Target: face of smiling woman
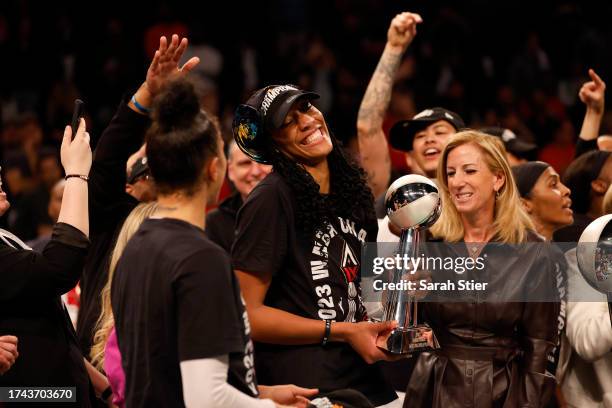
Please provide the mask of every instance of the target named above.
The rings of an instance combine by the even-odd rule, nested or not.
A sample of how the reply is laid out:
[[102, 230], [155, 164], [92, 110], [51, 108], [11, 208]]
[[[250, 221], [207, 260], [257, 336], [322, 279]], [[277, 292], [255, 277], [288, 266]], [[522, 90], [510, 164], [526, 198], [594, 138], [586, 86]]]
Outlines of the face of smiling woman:
[[494, 174], [489, 168], [485, 159], [485, 155], [479, 147], [472, 143], [467, 143], [456, 147], [448, 153], [446, 167], [448, 188], [452, 200], [459, 213], [466, 216], [473, 216], [480, 213], [486, 214], [488, 211], [493, 217], [496, 191], [500, 190], [504, 183], [505, 179], [502, 174]]
[[324, 118], [321, 112], [306, 99], [301, 99], [294, 104], [287, 114], [280, 128], [272, 132], [272, 137], [279, 148], [283, 153], [299, 163], [307, 166], [314, 167], [325, 161], [333, 147], [327, 126]]

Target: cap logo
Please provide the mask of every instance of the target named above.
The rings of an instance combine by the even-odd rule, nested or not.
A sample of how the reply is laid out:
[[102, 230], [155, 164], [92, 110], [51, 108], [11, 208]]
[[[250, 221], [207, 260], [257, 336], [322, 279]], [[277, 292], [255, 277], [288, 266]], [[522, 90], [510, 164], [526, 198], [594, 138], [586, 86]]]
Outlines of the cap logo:
[[419, 119], [423, 117], [428, 117], [434, 114], [433, 110], [429, 109], [427, 109], [417, 114], [412, 118], [415, 119]]
[[502, 134], [501, 137], [504, 142], [508, 142], [509, 141], [517, 138], [517, 135], [516, 137], [515, 133], [508, 129], [505, 129]]
[[447, 112], [444, 113], [444, 114], [446, 118], [452, 121], [453, 119], [454, 121], [454, 117]]
[[299, 90], [295, 87], [290, 85], [282, 85], [270, 89], [267, 91], [265, 96], [261, 104], [261, 110], [264, 116], [266, 115], [269, 108], [272, 103], [278, 95], [284, 92], [291, 90]]

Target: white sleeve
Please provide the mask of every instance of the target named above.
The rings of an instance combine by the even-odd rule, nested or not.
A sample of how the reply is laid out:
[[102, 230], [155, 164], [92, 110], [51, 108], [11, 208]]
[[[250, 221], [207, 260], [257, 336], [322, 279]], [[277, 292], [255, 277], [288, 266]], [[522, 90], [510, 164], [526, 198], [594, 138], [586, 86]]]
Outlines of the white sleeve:
[[227, 377], [229, 367], [227, 354], [218, 357], [184, 361], [180, 363], [184, 401], [187, 408], [240, 408], [244, 407], [251, 408], [276, 408], [275, 402], [268, 399], [263, 400], [252, 397], [240, 391], [227, 383]]
[[577, 301], [567, 301], [567, 316], [566, 335], [574, 350], [584, 359], [588, 361], [596, 361], [611, 351], [612, 347], [612, 329], [606, 296], [596, 291], [586, 282], [578, 270], [575, 249], [567, 252], [566, 257], [568, 264], [568, 297]]

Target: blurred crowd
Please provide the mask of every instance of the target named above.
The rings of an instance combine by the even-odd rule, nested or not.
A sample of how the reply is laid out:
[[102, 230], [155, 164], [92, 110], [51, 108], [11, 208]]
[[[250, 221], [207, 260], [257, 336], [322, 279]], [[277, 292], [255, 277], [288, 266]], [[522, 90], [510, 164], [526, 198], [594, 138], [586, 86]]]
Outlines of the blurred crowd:
[[[465, 242], [465, 253], [472, 258], [496, 249], [486, 243], [577, 242], [586, 227], [612, 210], [612, 116], [605, 112], [605, 81], [612, 77], [612, 61], [605, 47], [612, 35], [605, 20], [612, 6], [581, 4], [575, 1], [489, 4], [480, 0], [455, 3], [415, 1], [408, 6], [419, 13], [397, 13], [408, 7], [393, 1], [295, 0], [188, 5], [155, 1], [140, 10], [114, 1], [91, 5], [86, 13], [76, 4], [38, 4], [23, 0], [0, 3], [0, 49], [4, 58], [0, 91], [0, 266], [6, 284], [0, 287], [0, 309], [8, 311], [0, 323], [0, 383], [12, 385], [76, 384], [79, 404], [97, 406], [148, 406], [167, 398], [168, 405], [235, 406], [318, 406], [309, 397], [349, 398], [336, 392], [357, 392], [366, 400], [355, 407], [453, 406], [449, 401], [483, 401], [506, 406], [584, 406], [612, 400], [612, 334], [607, 301], [599, 293], [592, 303], [566, 301], [578, 282], [577, 250], [540, 252], [527, 248], [514, 258], [501, 251], [490, 261], [501, 292], [537, 287], [555, 290], [553, 302], [467, 302], [450, 305], [439, 298], [421, 310], [440, 338], [434, 357], [445, 366], [431, 383], [422, 380], [432, 366], [426, 353], [383, 368], [372, 362], [396, 360], [381, 345], [397, 323], [372, 321], [381, 310], [367, 310], [360, 295], [358, 252], [364, 242], [397, 242], [401, 234], [383, 197], [401, 174], [419, 175], [400, 182], [427, 185], [442, 196], [442, 214], [430, 232], [445, 242]], [[85, 114], [77, 129], [67, 128], [76, 97], [85, 101]], [[488, 394], [474, 384], [489, 384], [496, 394]], [[465, 368], [489, 361], [487, 370]], [[507, 284], [518, 273], [520, 285]]]
[[[355, 125], [358, 108], [371, 74], [385, 44], [385, 33], [389, 18], [405, 6], [392, 1], [310, 1], [300, 0], [208, 5], [185, 5], [156, 1], [144, 8], [131, 9], [116, 3], [93, 4], [85, 15], [70, 3], [45, 4], [22, 0], [0, 3], [0, 50], [6, 62], [1, 66], [0, 105], [0, 157], [6, 190], [14, 206], [0, 221], [27, 241], [48, 235], [57, 210], [53, 210], [53, 187], [62, 176], [57, 153], [63, 127], [71, 114], [73, 101], [78, 96], [86, 102], [86, 116], [94, 147], [101, 131], [110, 121], [118, 99], [131, 86], [136, 86], [161, 34], [189, 35], [191, 42], [184, 59], [198, 55], [203, 62], [195, 71], [207, 111], [220, 116], [224, 137], [228, 138], [234, 107], [261, 84], [289, 82], [321, 94], [317, 106], [324, 112], [336, 137], [349, 146], [356, 141]], [[578, 88], [588, 79], [587, 68], [594, 68], [602, 78], [611, 77], [612, 64], [605, 46], [612, 34], [605, 21], [612, 4], [585, 4], [575, 1], [539, 2], [528, 4], [471, 0], [459, 3], [412, 1], [409, 8], [419, 11], [426, 23], [400, 65], [385, 123], [385, 131], [399, 119], [406, 119], [428, 106], [443, 106], [462, 115], [469, 127], [499, 126], [513, 130], [520, 138], [534, 142], [541, 148], [539, 155], [562, 173], [573, 157], [575, 142], [585, 108], [578, 99]], [[612, 117], [604, 119], [600, 134], [612, 133]], [[393, 164], [401, 171], [406, 163], [392, 154]]]

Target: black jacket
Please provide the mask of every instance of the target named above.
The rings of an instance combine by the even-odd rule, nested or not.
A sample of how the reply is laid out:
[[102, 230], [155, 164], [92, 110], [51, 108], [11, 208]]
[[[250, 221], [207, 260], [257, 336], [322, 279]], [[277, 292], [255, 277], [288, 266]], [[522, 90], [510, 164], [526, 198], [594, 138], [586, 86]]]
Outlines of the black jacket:
[[148, 117], [136, 113], [127, 106], [128, 98], [124, 98], [109, 125], [101, 136], [94, 153], [94, 158], [90, 175], [89, 190], [90, 232], [91, 246], [80, 283], [81, 291], [80, 307], [77, 326], [77, 334], [83, 354], [88, 357], [93, 340], [93, 331], [100, 312], [100, 294], [107, 280], [110, 257], [118, 232], [128, 215], [137, 205], [138, 201], [125, 192], [127, 159], [140, 148], [145, 133], [150, 123]]
[[231, 249], [235, 236], [235, 224], [238, 211], [243, 203], [240, 194], [236, 192], [221, 202], [218, 208], [207, 214], [205, 233], [211, 240], [223, 248], [230, 254]]
[[0, 335], [13, 335], [18, 337], [18, 348], [19, 356], [9, 371], [0, 377], [0, 386], [35, 386], [76, 387], [78, 406], [85, 407], [91, 406], [90, 401], [94, 396], [72, 325], [61, 300], [60, 296], [74, 287], [79, 279], [85, 259], [89, 242], [86, 236], [78, 230], [67, 224], [60, 223], [55, 226], [52, 238], [42, 253], [23, 249], [15, 249], [0, 240], [0, 276], [2, 280], [0, 287]]
[[[440, 349], [419, 355], [406, 390], [405, 407], [434, 407], [443, 408], [466, 407], [540, 407], [545, 405], [554, 391], [555, 378], [547, 371], [551, 352], [557, 343], [559, 333], [558, 322], [559, 310], [556, 266], [559, 259], [558, 252], [540, 242], [538, 237], [530, 233], [530, 242], [515, 246], [502, 244], [492, 241], [485, 246], [479, 256], [485, 259], [485, 269], [457, 275], [453, 270], [445, 274], [437, 270], [431, 276], [442, 283], [448, 277], [459, 277], [488, 283], [486, 291], [465, 292], [459, 301], [436, 293], [418, 306], [425, 320], [432, 328], [440, 344]], [[427, 247], [435, 256], [458, 255], [465, 259], [469, 256], [466, 248], [460, 243], [446, 248], [442, 245]]]

